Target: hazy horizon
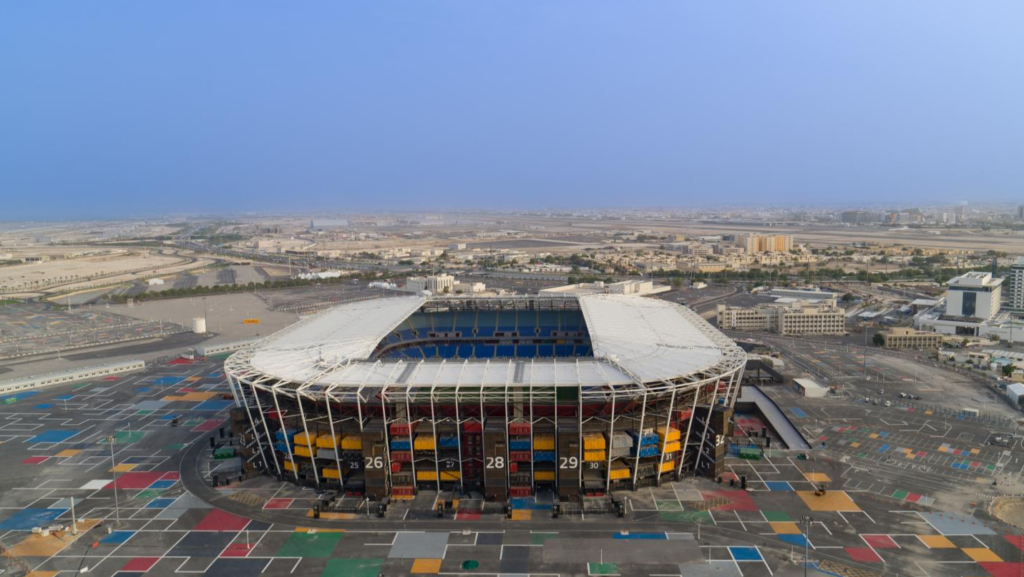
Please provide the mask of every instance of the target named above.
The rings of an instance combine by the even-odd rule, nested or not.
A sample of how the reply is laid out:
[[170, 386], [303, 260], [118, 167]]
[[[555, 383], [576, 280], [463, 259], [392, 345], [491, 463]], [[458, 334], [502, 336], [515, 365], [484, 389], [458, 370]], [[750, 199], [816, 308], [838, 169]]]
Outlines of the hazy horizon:
[[0, 122], [0, 220], [110, 218], [178, 213], [359, 212], [390, 210], [629, 208], [741, 205], [925, 204], [1024, 201], [1024, 80], [1019, 61], [1024, 51], [1024, 4], [1008, 1], [973, 4], [945, 1], [825, 3], [801, 2], [706, 4], [583, 2], [493, 2], [244, 4], [32, 3], [0, 6]]

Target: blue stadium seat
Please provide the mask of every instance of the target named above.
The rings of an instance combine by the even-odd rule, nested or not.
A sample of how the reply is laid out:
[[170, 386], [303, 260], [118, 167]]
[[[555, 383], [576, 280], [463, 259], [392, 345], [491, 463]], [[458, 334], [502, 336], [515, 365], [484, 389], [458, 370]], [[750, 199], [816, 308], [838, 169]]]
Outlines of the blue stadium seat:
[[474, 346], [469, 344], [463, 344], [458, 346], [458, 357], [464, 359], [472, 357]]
[[514, 346], [510, 345], [499, 345], [495, 348], [497, 349], [495, 355], [501, 358], [510, 358], [515, 355]]

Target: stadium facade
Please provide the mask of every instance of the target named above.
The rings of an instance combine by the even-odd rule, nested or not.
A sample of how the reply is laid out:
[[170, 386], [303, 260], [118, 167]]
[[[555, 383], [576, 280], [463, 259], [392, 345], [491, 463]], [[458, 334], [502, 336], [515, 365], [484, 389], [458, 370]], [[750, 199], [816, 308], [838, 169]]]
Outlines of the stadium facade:
[[729, 339], [688, 308], [667, 301], [633, 296], [581, 295], [490, 297], [404, 296], [347, 303], [304, 320], [230, 357], [225, 365], [232, 390], [243, 409], [248, 466], [301, 484], [342, 490], [374, 499], [412, 497], [419, 488], [476, 492], [493, 501], [553, 490], [563, 499], [653, 485], [688, 474], [713, 475], [721, 467], [722, 439], [740, 386], [746, 355]]

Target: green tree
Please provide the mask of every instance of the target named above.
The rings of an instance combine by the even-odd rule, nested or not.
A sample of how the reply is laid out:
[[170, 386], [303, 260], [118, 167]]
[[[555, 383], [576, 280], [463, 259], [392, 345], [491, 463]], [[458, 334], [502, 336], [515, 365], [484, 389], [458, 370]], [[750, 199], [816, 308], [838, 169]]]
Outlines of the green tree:
[[884, 346], [885, 340], [881, 333], [875, 333], [873, 337], [872, 336], [872, 341], [875, 346]]

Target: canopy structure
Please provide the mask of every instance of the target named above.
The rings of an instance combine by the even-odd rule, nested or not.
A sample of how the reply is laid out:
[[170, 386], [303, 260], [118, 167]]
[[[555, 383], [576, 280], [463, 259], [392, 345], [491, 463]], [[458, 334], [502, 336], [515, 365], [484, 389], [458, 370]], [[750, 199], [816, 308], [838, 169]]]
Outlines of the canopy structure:
[[[324, 390], [388, 387], [487, 387], [526, 386], [539, 388], [570, 387], [585, 389], [606, 386], [638, 385], [659, 390], [726, 375], [743, 366], [745, 355], [734, 343], [689, 309], [668, 301], [631, 296], [602, 294], [573, 297], [500, 297], [496, 298], [407, 296], [360, 301], [339, 306], [294, 325], [232, 356], [225, 365], [232, 376], [245, 383], [261, 382], [319, 393]], [[469, 303], [477, 307], [546, 309], [558, 306], [576, 306], [582, 311], [593, 347], [592, 356], [571, 358], [550, 358], [426, 359], [414, 361], [401, 359], [373, 359], [373, 354], [379, 343], [410, 315], [426, 307], [444, 309]]]

